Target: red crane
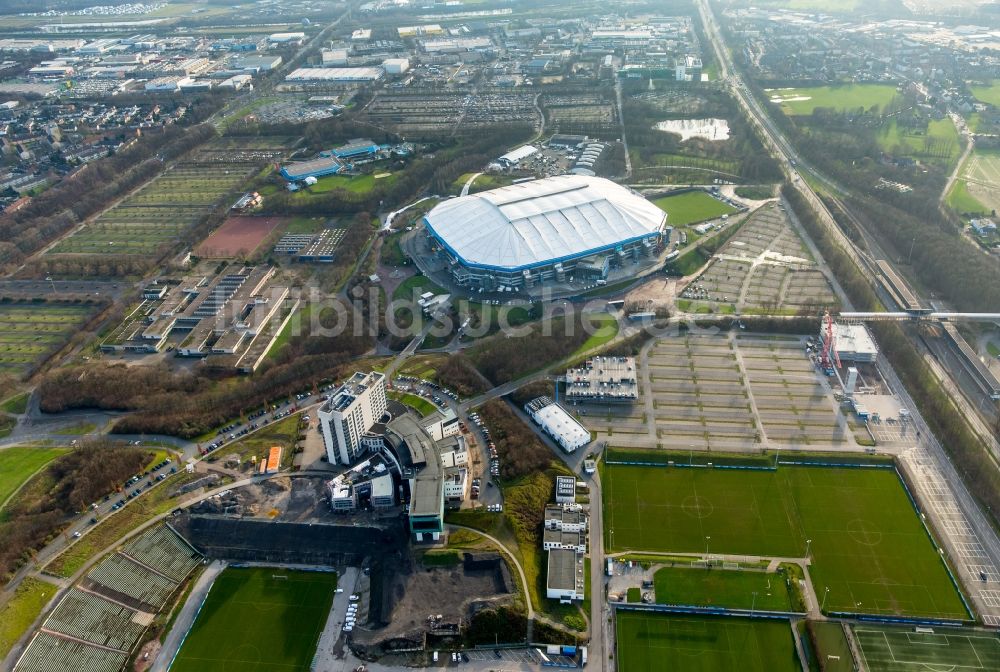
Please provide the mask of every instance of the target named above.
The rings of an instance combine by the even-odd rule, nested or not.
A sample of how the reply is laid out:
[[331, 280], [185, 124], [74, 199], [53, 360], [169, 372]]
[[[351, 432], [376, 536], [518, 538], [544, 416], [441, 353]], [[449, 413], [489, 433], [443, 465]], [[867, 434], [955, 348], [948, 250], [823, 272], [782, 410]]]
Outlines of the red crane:
[[827, 310], [824, 317], [824, 325], [826, 333], [822, 349], [820, 355], [820, 364], [822, 369], [829, 375], [835, 373], [834, 363], [838, 369], [841, 365], [834, 341], [833, 326], [833, 318]]

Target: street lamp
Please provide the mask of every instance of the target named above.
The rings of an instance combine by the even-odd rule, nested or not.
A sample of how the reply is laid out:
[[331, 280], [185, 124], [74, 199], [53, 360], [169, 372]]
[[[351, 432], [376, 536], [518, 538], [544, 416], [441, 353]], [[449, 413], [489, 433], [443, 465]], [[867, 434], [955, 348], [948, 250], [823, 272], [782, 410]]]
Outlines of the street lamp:
[[820, 611], [823, 612], [825, 608], [825, 603], [830, 590], [828, 586], [827, 588], [826, 586], [823, 599], [821, 605]]
[[806, 547], [806, 551], [805, 556], [807, 560], [810, 558], [811, 546], [811, 539], [807, 539], [806, 542], [807, 546]]
[[707, 556], [709, 552], [709, 543], [711, 539], [711, 536], [706, 536], [705, 539], [706, 543], [706, 547], [705, 554]]

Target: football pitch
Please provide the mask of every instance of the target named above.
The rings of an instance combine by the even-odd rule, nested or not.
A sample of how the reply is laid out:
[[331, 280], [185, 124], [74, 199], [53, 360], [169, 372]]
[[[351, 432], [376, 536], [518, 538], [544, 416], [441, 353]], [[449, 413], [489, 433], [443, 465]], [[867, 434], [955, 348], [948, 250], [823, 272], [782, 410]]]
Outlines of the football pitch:
[[810, 575], [817, 596], [827, 612], [847, 612], [960, 619], [970, 618], [940, 556], [926, 534], [894, 470], [805, 467], [782, 467], [777, 471], [745, 471], [714, 469], [660, 468], [608, 465], [604, 473], [605, 538], [612, 551], [684, 552], [803, 558], [809, 545]]
[[970, 672], [976, 670], [1000, 670], [1000, 640], [997, 636], [982, 632], [967, 634], [956, 632], [917, 633], [912, 629], [890, 628], [879, 628], [865, 625], [856, 627], [854, 631], [868, 670], [872, 672]]
[[243, 671], [247, 672], [282, 671], [308, 671], [331, 606], [337, 581], [334, 573], [302, 572], [273, 568], [226, 568], [216, 579], [200, 612], [170, 668], [171, 672]]
[[800, 672], [801, 668], [795, 651], [789, 622], [784, 620], [747, 619], [719, 617], [679, 616], [618, 610], [616, 614], [617, 638], [617, 667], [620, 672], [656, 672], [667, 669], [677, 672], [706, 672], [738, 670], [742, 672]]

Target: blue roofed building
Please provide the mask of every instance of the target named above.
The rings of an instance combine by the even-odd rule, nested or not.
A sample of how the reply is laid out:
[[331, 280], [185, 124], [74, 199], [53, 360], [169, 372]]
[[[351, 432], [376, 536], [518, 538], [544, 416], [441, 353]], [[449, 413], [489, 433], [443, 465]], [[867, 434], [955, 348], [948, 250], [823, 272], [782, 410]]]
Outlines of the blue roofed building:
[[344, 159], [359, 158], [374, 156], [381, 150], [381, 146], [366, 138], [359, 138], [351, 140], [342, 146], [331, 150], [332, 155], [338, 158]]

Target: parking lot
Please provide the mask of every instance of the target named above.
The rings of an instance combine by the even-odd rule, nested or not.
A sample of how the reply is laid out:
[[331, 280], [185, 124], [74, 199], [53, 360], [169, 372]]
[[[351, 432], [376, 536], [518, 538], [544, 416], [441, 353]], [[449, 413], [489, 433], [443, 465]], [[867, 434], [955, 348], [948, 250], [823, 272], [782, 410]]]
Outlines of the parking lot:
[[574, 407], [586, 427], [597, 433], [597, 440], [623, 446], [702, 450], [712, 447], [746, 450], [761, 446], [813, 446], [839, 447], [856, 446], [856, 439], [868, 439], [864, 427], [841, 413], [830, 386], [809, 358], [800, 337], [741, 335], [696, 335], [658, 340], [639, 361], [640, 399], [635, 404], [609, 406], [589, 404]]
[[778, 203], [770, 203], [755, 211], [719, 252], [707, 269], [691, 281], [681, 293], [681, 298], [692, 301], [691, 312], [721, 304], [735, 311], [750, 309], [787, 312], [835, 305], [836, 301], [829, 283], [819, 269]]
[[508, 122], [512, 119], [537, 119], [533, 94], [506, 92], [468, 94], [454, 93], [426, 94], [414, 94], [385, 92], [377, 94], [365, 110], [365, 115], [370, 122], [383, 126], [392, 127], [396, 132], [404, 134], [422, 131], [459, 131]]
[[[764, 435], [769, 442], [804, 444], [854, 444], [854, 435], [845, 415], [841, 414], [830, 387], [805, 353], [801, 339], [794, 337], [772, 337], [765, 340], [750, 336], [737, 339], [740, 356]], [[863, 427], [856, 430], [864, 434]]]

